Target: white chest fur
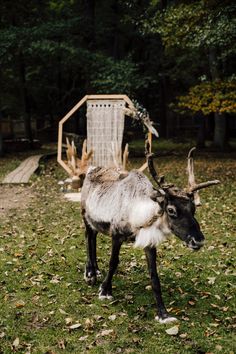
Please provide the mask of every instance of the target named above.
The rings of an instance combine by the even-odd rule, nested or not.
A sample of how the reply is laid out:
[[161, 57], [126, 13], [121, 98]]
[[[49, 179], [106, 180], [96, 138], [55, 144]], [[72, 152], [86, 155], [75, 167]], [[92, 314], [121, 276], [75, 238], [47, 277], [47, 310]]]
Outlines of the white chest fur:
[[158, 245], [166, 240], [170, 234], [170, 229], [169, 229], [167, 224], [166, 223], [165, 217], [160, 217], [159, 219], [150, 226], [145, 228], [141, 228], [137, 234], [135, 241], [134, 247], [140, 248], [153, 247], [157, 247]]

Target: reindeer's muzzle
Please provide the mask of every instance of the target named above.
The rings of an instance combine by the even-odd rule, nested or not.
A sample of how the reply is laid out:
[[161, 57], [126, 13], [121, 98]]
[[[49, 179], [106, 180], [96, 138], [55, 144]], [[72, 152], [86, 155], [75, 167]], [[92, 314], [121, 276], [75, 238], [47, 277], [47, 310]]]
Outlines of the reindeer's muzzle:
[[204, 245], [204, 237], [202, 234], [202, 236], [198, 241], [195, 237], [191, 236], [188, 236], [188, 241], [187, 239], [186, 245], [190, 248], [197, 251], [198, 250]]

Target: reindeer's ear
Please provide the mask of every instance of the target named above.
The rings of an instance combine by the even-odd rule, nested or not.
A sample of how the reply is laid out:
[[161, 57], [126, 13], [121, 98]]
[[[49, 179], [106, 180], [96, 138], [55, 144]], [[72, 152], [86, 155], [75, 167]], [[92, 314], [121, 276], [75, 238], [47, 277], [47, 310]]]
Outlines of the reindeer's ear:
[[126, 171], [121, 171], [119, 175], [119, 180], [121, 180], [127, 177], [128, 176], [128, 172]]
[[165, 203], [166, 199], [166, 195], [164, 191], [160, 190], [154, 190], [152, 195], [151, 198], [153, 201], [158, 202], [158, 204], [162, 207], [160, 208], [164, 208]]
[[165, 196], [158, 196], [156, 199], [156, 200], [160, 205], [164, 204], [165, 200]]

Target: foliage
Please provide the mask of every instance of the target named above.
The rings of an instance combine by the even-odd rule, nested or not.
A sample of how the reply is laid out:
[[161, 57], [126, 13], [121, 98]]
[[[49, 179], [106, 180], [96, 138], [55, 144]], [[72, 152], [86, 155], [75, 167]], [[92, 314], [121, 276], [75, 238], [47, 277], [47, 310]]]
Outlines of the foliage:
[[[229, 353], [234, 351], [233, 333], [234, 329], [235, 307], [233, 283], [234, 279], [234, 253], [235, 241], [232, 228], [235, 216], [233, 210], [235, 203], [235, 177], [234, 160], [230, 158], [224, 160], [206, 156], [196, 160], [197, 181], [224, 177], [224, 183], [201, 193], [203, 200], [203, 207], [196, 213], [207, 240], [205, 247], [197, 253], [191, 252], [175, 237], [161, 246], [158, 252], [159, 269], [165, 302], [170, 312], [179, 318], [178, 329], [173, 333], [173, 324], [161, 325], [154, 320], [154, 300], [150, 285], [144, 252], [133, 248], [131, 244], [124, 244], [121, 250], [120, 265], [117, 273], [114, 277], [114, 301], [102, 302], [97, 297], [99, 285], [88, 287], [83, 280], [84, 265], [86, 260], [84, 233], [79, 204], [67, 202], [59, 191], [57, 181], [65, 176], [54, 160], [50, 161], [40, 175], [34, 178], [31, 185], [22, 189], [31, 194], [31, 201], [21, 209], [21, 187], [16, 186], [5, 190], [3, 197], [12, 200], [14, 209], [1, 209], [0, 221], [0, 288], [0, 351], [4, 353], [120, 353], [170, 353], [193, 354], [197, 352]], [[166, 175], [167, 181], [174, 181], [178, 184], [185, 185], [186, 179], [184, 173], [186, 162], [184, 157], [174, 157], [158, 157], [158, 169]], [[110, 250], [110, 238], [98, 235], [98, 254], [99, 264], [104, 276], [107, 269]], [[140, 166], [144, 161], [137, 161], [132, 165]]]
[[[159, 35], [162, 41], [168, 70], [165, 70], [171, 81], [171, 87], [175, 96], [180, 96], [179, 108], [190, 110], [191, 113], [201, 111], [205, 114], [214, 113], [235, 113], [235, 95], [230, 88], [229, 78], [233, 75], [236, 49], [236, 22], [235, 11], [236, 7], [234, 2], [230, 0], [223, 1], [215, 0], [209, 0], [201, 1], [168, 1], [165, 9], [158, 8], [154, 13], [149, 20], [145, 19], [142, 21], [144, 33], [150, 33]], [[227, 137], [227, 129], [222, 129], [220, 125], [225, 121], [226, 115], [220, 122], [215, 115], [214, 134], [214, 144], [218, 146], [222, 149], [226, 145]], [[179, 91], [189, 91], [188, 96], [181, 95]], [[201, 77], [210, 82], [199, 84]], [[168, 106], [172, 109], [175, 105], [171, 104]], [[177, 88], [174, 86], [177, 82]]]
[[114, 93], [118, 93], [125, 92], [129, 95], [133, 93], [133, 88], [139, 89], [145, 85], [145, 78], [141, 78], [136, 65], [129, 60], [125, 60], [115, 61], [111, 58], [106, 58], [105, 59], [103, 55], [103, 60], [97, 56], [95, 57], [101, 59], [94, 62], [94, 66], [96, 71], [96, 76], [91, 73], [91, 83], [98, 93], [107, 93], [105, 92]]
[[168, 121], [173, 112], [169, 112], [171, 102], [199, 83], [199, 79], [204, 76], [208, 82], [219, 77], [223, 82], [233, 75], [236, 49], [235, 44], [235, 3], [231, 0], [199, 0], [195, 1], [179, 0], [164, 1], [154, 0], [129, 0], [125, 1], [105, 0], [96, 1], [68, 0], [53, 0], [37, 2], [30, 0], [19, 0], [13, 7], [10, 1], [0, 2], [0, 109], [3, 116], [8, 116], [11, 120], [24, 119], [26, 123], [34, 119], [42, 126], [41, 121], [48, 122], [54, 130], [58, 121], [79, 99], [88, 93], [125, 93], [135, 98], [145, 106], [158, 125], [162, 136], [168, 131], [176, 129], [166, 129], [168, 124], [174, 126], [179, 119]]
[[[88, 5], [81, 1], [69, 1], [65, 0], [53, 1], [37, 6], [28, 0], [25, 9], [21, 1], [18, 5], [17, 20], [14, 12], [8, 24], [7, 19], [10, 9], [2, 4], [2, 26], [0, 30], [0, 63], [2, 70], [0, 74], [2, 94], [0, 98], [0, 106], [5, 108], [6, 112], [12, 116], [23, 116], [25, 108], [23, 98], [25, 88], [28, 92], [29, 109], [33, 116], [39, 117], [50, 115], [52, 120], [61, 116], [71, 105], [71, 101], [77, 101], [79, 97], [90, 92], [123, 92], [131, 94], [148, 85], [152, 80], [150, 76], [143, 74], [141, 78], [139, 66], [132, 61], [131, 49], [120, 56], [114, 44], [114, 51], [107, 50], [107, 43], [111, 43], [115, 37], [112, 33], [115, 25], [121, 32], [127, 30], [131, 37], [133, 24], [121, 23], [122, 13], [115, 14], [113, 10], [114, 5], [112, 1], [103, 3], [101, 9], [94, 3], [95, 17]], [[126, 40], [121, 39], [119, 47], [126, 45]], [[9, 92], [12, 97], [18, 96], [16, 102], [9, 98]], [[104, 20], [104, 10], [108, 16]]]
[[211, 5], [206, 1], [196, 1], [191, 3], [187, 3], [181, 2], [168, 7], [166, 11], [157, 13], [149, 25], [146, 21], [144, 24], [144, 29], [147, 28], [151, 31], [159, 33], [166, 48], [172, 47], [197, 48], [203, 47], [206, 48], [214, 47], [230, 49], [231, 45], [234, 41], [236, 37], [236, 31], [235, 27], [236, 21], [234, 15], [236, 8], [235, 4], [229, 2], [224, 6], [216, 0]]
[[201, 111], [205, 115], [212, 113], [236, 113], [236, 81], [216, 81], [214, 82], [203, 82], [200, 84], [190, 88], [188, 95], [178, 97], [178, 103], [177, 105], [180, 110], [189, 110], [193, 112], [197, 112]]

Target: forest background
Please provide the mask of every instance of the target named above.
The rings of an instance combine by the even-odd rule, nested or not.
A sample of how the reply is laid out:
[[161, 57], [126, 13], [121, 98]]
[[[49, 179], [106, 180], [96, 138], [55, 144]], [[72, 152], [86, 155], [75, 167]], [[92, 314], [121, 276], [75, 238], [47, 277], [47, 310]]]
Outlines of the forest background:
[[56, 136], [58, 122], [70, 108], [86, 94], [101, 93], [124, 93], [137, 100], [147, 108], [162, 137], [183, 139], [185, 137], [197, 136], [197, 145], [204, 148], [206, 139], [212, 141], [213, 145], [221, 150], [225, 150], [236, 131], [235, 113], [236, 109], [236, 83], [234, 69], [236, 46], [236, 23], [235, 16], [236, 5], [234, 1], [205, 0], [197, 1], [161, 0], [86, 0], [52, 0], [36, 2], [32, 0], [4, 1], [0, 3], [0, 118], [13, 124], [20, 120], [24, 123], [24, 136], [32, 142], [35, 134], [33, 126], [38, 130], [50, 129], [50, 137]]

